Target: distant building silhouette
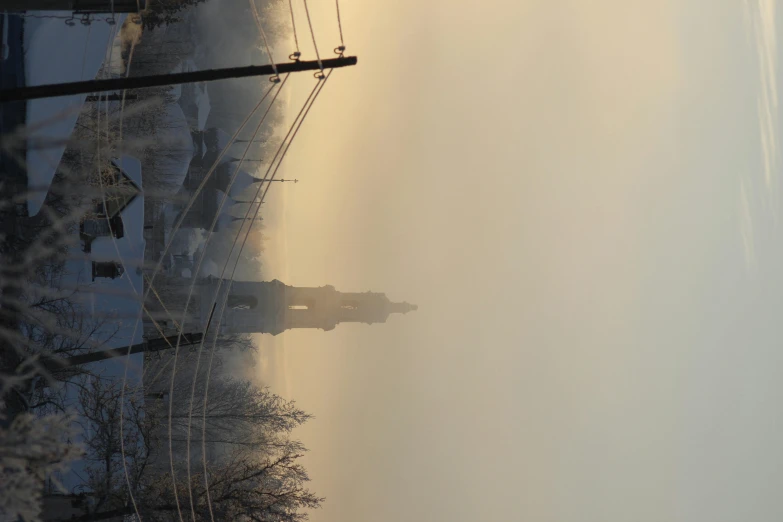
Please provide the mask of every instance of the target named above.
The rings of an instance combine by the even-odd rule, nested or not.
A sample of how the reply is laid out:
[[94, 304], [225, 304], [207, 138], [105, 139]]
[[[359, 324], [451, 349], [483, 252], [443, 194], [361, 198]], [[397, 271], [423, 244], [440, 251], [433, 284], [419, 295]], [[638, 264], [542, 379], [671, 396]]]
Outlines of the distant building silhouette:
[[137, 159], [125, 157], [120, 160], [113, 159], [105, 165], [100, 175], [102, 180], [93, 182], [93, 189], [100, 190], [103, 194], [102, 198], [94, 200], [92, 209], [84, 215], [80, 222], [79, 231], [80, 238], [83, 244], [82, 250], [87, 253], [91, 252], [91, 245], [97, 238], [113, 236], [118, 239], [124, 237], [124, 224], [122, 218], [122, 212], [141, 194], [141, 190], [122, 167], [138, 170], [140, 176], [141, 167]]
[[[404, 313], [418, 309], [416, 305], [390, 301], [384, 293], [369, 292], [357, 293], [338, 292], [333, 286], [311, 287], [297, 287], [289, 286], [277, 280], [268, 282], [251, 282], [235, 281], [231, 287], [222, 321], [221, 331], [225, 333], [267, 333], [275, 335], [292, 328], [315, 328], [332, 331], [338, 323], [351, 322], [371, 324], [385, 322], [392, 313]], [[205, 325], [212, 313], [212, 305], [219, 280], [215, 278], [205, 278], [200, 286], [199, 294], [201, 322]], [[228, 285], [227, 280], [221, 287], [214, 316], [218, 317]]]

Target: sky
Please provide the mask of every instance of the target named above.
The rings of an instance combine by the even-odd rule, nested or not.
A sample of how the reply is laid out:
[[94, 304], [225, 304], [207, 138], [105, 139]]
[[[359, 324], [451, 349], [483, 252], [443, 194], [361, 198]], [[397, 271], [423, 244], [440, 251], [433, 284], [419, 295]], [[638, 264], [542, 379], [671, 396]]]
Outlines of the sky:
[[[528, 520], [560, 522], [775, 521], [783, 517], [783, 467], [779, 319], [783, 282], [781, 274], [777, 27], [780, 21], [773, 0], [547, 1], [400, 0], [393, 2], [340, 1], [347, 54], [359, 56], [358, 66], [335, 71], [287, 157], [283, 175], [302, 181], [270, 194], [266, 275], [300, 286], [334, 285], [339, 291], [384, 291], [393, 300], [419, 304], [419, 310], [378, 325], [339, 325], [334, 331], [302, 330], [262, 337], [258, 378], [316, 416], [296, 434], [311, 449], [305, 459], [314, 490], [327, 498], [313, 522]], [[310, 3], [316, 40], [324, 57], [339, 43], [333, 3]], [[292, 108], [303, 100], [314, 81], [302, 75], [289, 93]], [[311, 55], [304, 15], [300, 8], [296, 18], [305, 56]]]

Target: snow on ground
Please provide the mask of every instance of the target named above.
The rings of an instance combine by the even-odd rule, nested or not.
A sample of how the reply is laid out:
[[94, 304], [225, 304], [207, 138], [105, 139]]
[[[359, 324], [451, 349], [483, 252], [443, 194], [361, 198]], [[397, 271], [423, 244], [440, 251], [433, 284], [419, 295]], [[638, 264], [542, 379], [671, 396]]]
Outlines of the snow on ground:
[[[136, 298], [143, 293], [141, 266], [143, 262], [145, 243], [143, 236], [144, 214], [144, 196], [142, 191], [121, 213], [124, 227], [124, 234], [122, 238], [102, 237], [93, 240], [91, 254], [85, 254], [77, 248], [72, 254], [76, 258], [73, 273], [77, 274], [76, 282], [87, 286], [94, 309], [97, 313], [116, 312], [119, 321], [122, 325], [120, 344], [131, 342], [141, 342], [141, 324], [134, 336], [133, 330], [133, 319], [141, 312], [140, 301]], [[91, 275], [91, 261], [122, 261], [125, 268], [125, 274], [117, 279], [97, 278], [93, 283]], [[138, 160], [127, 155], [113, 161], [122, 168], [133, 182], [142, 188], [141, 168]], [[99, 292], [89, 292], [90, 287], [98, 288]]]
[[[76, 24], [72, 26], [66, 25], [62, 18], [27, 18], [24, 37], [26, 80], [27, 86], [94, 79], [110, 51], [115, 37], [126, 15], [120, 15], [115, 25], [109, 25], [105, 21], [96, 19], [89, 25]], [[30, 137], [46, 140], [66, 140], [71, 134], [86, 95], [74, 95], [28, 101], [27, 110], [27, 129], [35, 129]], [[30, 148], [27, 153], [28, 178], [31, 194], [28, 199], [28, 208], [30, 215], [38, 214], [46, 195], [46, 189], [50, 184], [65, 149], [64, 144], [43, 148]], [[51, 12], [51, 16], [68, 16], [71, 12]]]
[[[109, 318], [104, 330], [118, 328], [107, 348], [127, 349], [129, 345], [143, 342], [143, 323], [140, 297], [143, 293], [143, 275], [140, 269], [145, 247], [143, 236], [144, 210], [144, 198], [141, 192], [122, 213], [124, 228], [124, 236], [116, 240], [116, 250], [111, 238], [98, 238], [93, 242], [91, 254], [84, 254], [78, 246], [71, 249], [66, 284], [79, 285], [79, 294], [85, 296], [84, 304], [96, 319]], [[143, 354], [135, 354], [129, 357], [123, 356], [91, 364], [89, 368], [102, 376], [121, 381], [127, 369], [127, 392], [131, 393], [140, 386], [143, 367]], [[115, 279], [97, 278], [92, 282], [92, 260], [118, 260], [118, 250], [125, 266], [125, 274]], [[77, 460], [68, 472], [60, 476], [61, 481], [68, 490], [83, 482], [86, 462]], [[141, 165], [137, 159], [124, 156], [114, 161], [142, 189]], [[67, 393], [70, 401], [77, 401], [79, 391], [71, 386]]]
[[[124, 226], [124, 236], [113, 241], [111, 237], [101, 237], [93, 241], [91, 254], [84, 254], [79, 247], [72, 248], [69, 264], [69, 283], [84, 287], [82, 293], [88, 295], [90, 307], [97, 316], [108, 313], [117, 318], [110, 323], [121, 327], [112, 345], [121, 346], [141, 342], [142, 336], [141, 322], [134, 333], [135, 319], [141, 311], [139, 296], [143, 293], [143, 278], [141, 270], [145, 246], [143, 235], [144, 213], [144, 196], [141, 192], [121, 213]], [[116, 279], [98, 278], [92, 281], [92, 261], [118, 260], [122, 259], [126, 272]], [[141, 189], [141, 169], [138, 160], [127, 155], [115, 161]], [[124, 368], [124, 362], [117, 367], [108, 363], [101, 363], [116, 376], [115, 370]], [[137, 364], [140, 368], [141, 359], [137, 358]]]
[[[76, 259], [68, 263], [73, 279], [68, 282], [82, 285], [82, 293], [89, 296], [89, 305], [97, 318], [110, 313], [111, 319], [105, 329], [117, 327], [117, 332], [106, 348], [115, 348], [121, 351], [127, 349], [129, 345], [143, 342], [143, 325], [141, 320], [136, 320], [141, 311], [140, 302], [133, 293], [132, 286], [141, 291], [142, 287], [142, 275], [129, 266], [123, 276], [114, 280], [101, 278], [91, 281], [91, 258], [77, 249], [72, 252], [73, 257], [83, 256], [82, 260]], [[122, 356], [90, 364], [89, 368], [101, 376], [121, 383], [127, 368], [126, 393], [131, 394], [135, 391], [141, 391], [143, 364], [143, 354], [139, 353], [129, 356]], [[59, 480], [67, 490], [71, 491], [85, 481], [87, 461], [80, 460], [71, 464], [68, 471], [59, 475]], [[78, 388], [70, 385], [67, 389], [67, 400], [73, 405], [78, 401]], [[124, 238], [120, 238], [117, 243], [122, 242]]]

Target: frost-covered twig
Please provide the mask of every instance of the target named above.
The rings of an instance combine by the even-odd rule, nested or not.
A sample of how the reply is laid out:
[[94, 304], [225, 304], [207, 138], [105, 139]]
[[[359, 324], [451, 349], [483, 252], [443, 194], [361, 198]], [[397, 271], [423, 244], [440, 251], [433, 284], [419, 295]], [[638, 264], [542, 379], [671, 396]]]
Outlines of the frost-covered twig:
[[[27, 413], [16, 416], [8, 427], [0, 427], [0, 508], [0, 520], [23, 520], [27, 522], [39, 521], [45, 480], [53, 474], [66, 468], [70, 462], [80, 457], [82, 450], [79, 446], [71, 443], [67, 440], [73, 433], [70, 417], [62, 414], [39, 417]], [[0, 421], [6, 420], [0, 416]]]

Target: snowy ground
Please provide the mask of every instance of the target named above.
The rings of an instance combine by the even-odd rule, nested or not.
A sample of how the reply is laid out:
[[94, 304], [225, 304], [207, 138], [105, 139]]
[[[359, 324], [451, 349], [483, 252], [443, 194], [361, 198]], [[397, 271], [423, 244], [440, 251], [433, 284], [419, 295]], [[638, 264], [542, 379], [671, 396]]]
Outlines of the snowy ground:
[[[112, 317], [108, 328], [119, 328], [109, 347], [123, 349], [143, 341], [143, 329], [140, 300], [143, 293], [143, 276], [141, 270], [145, 245], [143, 237], [144, 209], [144, 197], [141, 193], [122, 213], [124, 228], [124, 237], [114, 240], [110, 238], [98, 238], [93, 242], [91, 254], [84, 254], [77, 246], [71, 250], [71, 259], [68, 264], [69, 279], [66, 283], [79, 285], [87, 306], [96, 318], [107, 315]], [[90, 365], [90, 369], [105, 377], [122, 380], [127, 367], [127, 382], [129, 393], [141, 385], [143, 368], [143, 354], [136, 354], [129, 357], [119, 357]], [[92, 260], [122, 260], [126, 272], [117, 279], [98, 278], [92, 282], [91, 265]], [[123, 157], [114, 162], [142, 189], [141, 164], [135, 158]], [[69, 490], [83, 481], [85, 463], [80, 461], [73, 464], [69, 472], [61, 476], [64, 486]], [[78, 393], [75, 388], [69, 391], [68, 398], [75, 401]]]
[[[71, 283], [80, 285], [89, 300], [88, 305], [95, 314], [107, 314], [116, 315], [116, 320], [111, 323], [121, 327], [113, 344], [120, 347], [141, 342], [143, 330], [140, 320], [137, 327], [135, 319], [141, 315], [140, 297], [143, 293], [143, 277], [141, 269], [145, 245], [143, 234], [144, 212], [144, 197], [141, 193], [122, 213], [124, 228], [124, 237], [117, 239], [104, 237], [96, 239], [92, 244], [92, 253], [84, 254], [77, 246], [72, 249], [69, 264]], [[121, 260], [125, 269], [124, 275], [116, 279], [98, 278], [92, 282], [91, 273], [91, 262], [102, 260]], [[141, 171], [138, 160], [127, 156], [115, 161], [141, 189]], [[112, 375], [121, 375], [124, 370], [124, 358], [121, 360], [95, 364], [102, 367]], [[141, 355], [131, 356], [134, 361], [132, 367], [138, 371], [141, 367]]]
[[[111, 59], [113, 44], [125, 15], [116, 16], [116, 25], [110, 25], [101, 18], [93, 20], [89, 26], [78, 22], [69, 27], [62, 18], [27, 18], [24, 37], [26, 80], [27, 85], [36, 85], [94, 79], [105, 60]], [[27, 124], [33, 138], [47, 142], [67, 140], [71, 134], [86, 95], [75, 95], [29, 101], [27, 108]], [[63, 144], [39, 148], [30, 147], [27, 153], [28, 181], [31, 191], [28, 201], [29, 215], [36, 215], [40, 209], [65, 148]], [[51, 16], [68, 16], [70, 12], [51, 12]]]

